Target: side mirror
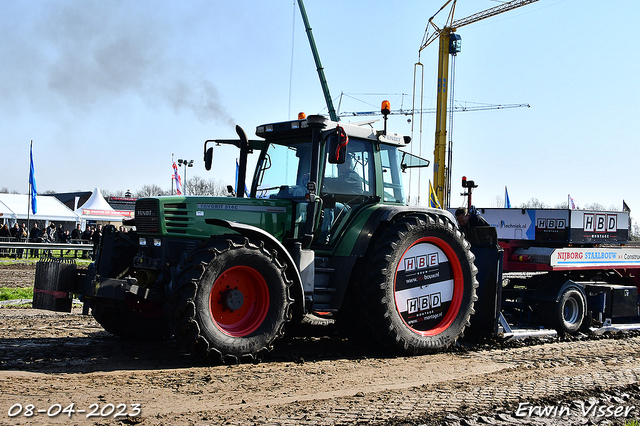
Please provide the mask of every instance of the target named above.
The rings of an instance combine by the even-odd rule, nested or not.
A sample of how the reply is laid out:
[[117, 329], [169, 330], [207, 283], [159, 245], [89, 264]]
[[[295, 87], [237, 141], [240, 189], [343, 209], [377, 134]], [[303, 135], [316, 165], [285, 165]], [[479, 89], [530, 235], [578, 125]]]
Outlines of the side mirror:
[[326, 140], [326, 144], [328, 156], [328, 162], [331, 164], [345, 164], [347, 153], [348, 137], [342, 127], [338, 126], [334, 131], [330, 132]]
[[211, 169], [213, 158], [213, 147], [209, 147], [209, 148], [205, 150], [204, 157], [205, 169], [208, 171], [212, 170]]

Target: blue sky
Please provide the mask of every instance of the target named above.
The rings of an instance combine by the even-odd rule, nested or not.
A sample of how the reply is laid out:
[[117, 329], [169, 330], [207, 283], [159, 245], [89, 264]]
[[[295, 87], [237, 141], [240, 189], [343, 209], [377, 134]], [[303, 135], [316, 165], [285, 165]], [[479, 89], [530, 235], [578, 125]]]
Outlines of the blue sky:
[[[300, 15], [293, 1], [63, 1], [0, 1], [0, 143], [5, 158], [0, 188], [28, 193], [29, 143], [32, 139], [39, 191], [61, 192], [99, 188], [113, 192], [139, 189], [147, 184], [171, 187], [171, 156], [196, 160], [187, 175], [233, 182], [236, 152], [227, 148], [216, 151], [214, 172], [204, 171], [201, 148], [206, 139], [235, 137], [234, 125], [239, 124], [253, 137], [257, 124], [294, 118], [298, 112], [326, 113], [326, 107]], [[640, 196], [637, 191], [640, 123], [637, 114], [640, 95], [637, 18], [640, 6], [636, 0], [543, 0], [461, 28], [462, 50], [456, 60], [455, 90], [456, 100], [492, 104], [529, 103], [530, 108], [458, 113], [454, 117], [452, 206], [461, 205], [459, 178], [464, 175], [480, 184], [474, 193], [474, 205], [493, 207], [507, 185], [513, 206], [534, 197], [551, 206], [565, 202], [569, 193], [579, 206], [595, 203], [620, 210], [623, 198], [634, 212], [640, 210]], [[411, 107], [414, 66], [428, 20], [445, 1], [307, 0], [305, 4], [333, 98], [342, 111], [376, 110], [383, 99], [390, 99], [393, 109]], [[435, 106], [437, 50], [436, 42], [423, 51], [425, 108]], [[421, 137], [414, 120], [412, 151], [432, 160], [435, 116], [427, 114]], [[456, 15], [458, 19], [497, 5], [491, 0], [458, 0]], [[403, 115], [389, 119], [389, 129], [410, 136], [413, 130]], [[433, 172], [430, 168], [419, 177], [425, 189]]]

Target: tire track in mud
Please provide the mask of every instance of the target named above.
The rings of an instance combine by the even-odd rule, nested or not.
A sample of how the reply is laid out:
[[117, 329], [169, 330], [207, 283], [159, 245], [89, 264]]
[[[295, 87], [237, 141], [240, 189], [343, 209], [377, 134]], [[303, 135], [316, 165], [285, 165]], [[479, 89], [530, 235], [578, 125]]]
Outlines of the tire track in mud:
[[[627, 341], [619, 341], [611, 347], [606, 344], [578, 344], [574, 343], [554, 344], [552, 350], [546, 351], [545, 346], [528, 349], [505, 351], [490, 351], [484, 354], [473, 354], [466, 357], [471, 364], [483, 364], [489, 358], [506, 367], [498, 371], [433, 383], [428, 383], [415, 387], [374, 392], [361, 392], [347, 397], [311, 402], [292, 402], [271, 413], [272, 417], [248, 417], [244, 421], [259, 420], [256, 424], [300, 425], [367, 424], [391, 424], [401, 419], [405, 425], [417, 425], [446, 420], [446, 424], [469, 424], [470, 420], [457, 417], [457, 413], [477, 413], [489, 410], [501, 414], [496, 418], [490, 415], [481, 423], [506, 424], [563, 424], [570, 424], [589, 420], [587, 416], [575, 416], [564, 419], [550, 418], [514, 418], [519, 403], [527, 403], [531, 406], [541, 402], [558, 401], [573, 397], [581, 399], [593, 398], [594, 391], [598, 394], [604, 390], [619, 391], [640, 381], [640, 361], [635, 360], [640, 343], [637, 338], [629, 346]], [[238, 424], [237, 412], [230, 412], [214, 419], [229, 424]], [[640, 401], [632, 413], [638, 418], [640, 411]], [[513, 362], [523, 358], [526, 363], [513, 367]], [[555, 358], [559, 353], [567, 355], [564, 359]], [[574, 406], [572, 413], [581, 413]], [[588, 362], [594, 359], [596, 363], [592, 365]], [[595, 371], [585, 371], [586, 367]]]
[[[128, 420], [130, 424], [150, 425], [195, 423], [241, 425], [309, 425], [360, 424], [407, 425], [436, 424], [563, 424], [566, 419], [513, 419], [519, 403], [570, 404], [572, 399], [586, 401], [591, 398], [633, 405], [635, 400], [624, 395], [630, 385], [637, 386], [640, 381], [640, 336], [615, 337], [545, 343], [502, 349], [491, 348], [414, 357], [390, 357], [355, 346], [338, 337], [283, 339], [261, 364], [206, 366], [186, 354], [175, 341], [152, 343], [128, 342], [108, 336], [90, 317], [73, 314], [44, 313], [28, 309], [0, 309], [0, 417], [0, 424], [6, 424], [6, 412], [13, 403], [49, 405], [74, 403], [86, 407], [93, 403], [142, 403], [143, 416]], [[42, 424], [44, 419], [21, 418], [11, 424]], [[124, 422], [104, 418], [97, 423], [119, 425]], [[615, 395], [607, 400], [599, 396], [606, 391]], [[578, 417], [567, 420], [567, 425], [584, 419]], [[50, 423], [69, 424], [59, 417]]]

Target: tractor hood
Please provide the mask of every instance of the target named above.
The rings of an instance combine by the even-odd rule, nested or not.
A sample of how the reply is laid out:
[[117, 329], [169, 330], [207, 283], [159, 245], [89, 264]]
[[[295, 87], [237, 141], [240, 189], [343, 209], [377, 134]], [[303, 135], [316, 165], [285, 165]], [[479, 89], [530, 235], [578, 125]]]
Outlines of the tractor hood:
[[260, 199], [225, 197], [204, 197], [195, 196], [183, 197], [169, 196], [171, 197], [143, 198], [137, 200], [135, 211], [135, 223], [138, 234], [143, 235], [163, 236], [196, 239], [206, 239], [213, 235], [217, 235], [229, 232], [228, 228], [224, 228], [213, 224], [213, 219], [219, 219], [251, 225], [263, 229], [279, 240], [283, 241], [284, 235], [291, 232], [294, 201], [285, 199]]

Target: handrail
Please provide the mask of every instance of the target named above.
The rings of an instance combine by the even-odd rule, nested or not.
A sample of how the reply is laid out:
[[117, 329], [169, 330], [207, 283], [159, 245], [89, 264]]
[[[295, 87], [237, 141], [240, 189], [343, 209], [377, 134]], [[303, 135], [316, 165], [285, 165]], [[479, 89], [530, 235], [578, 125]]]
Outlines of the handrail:
[[[37, 253], [45, 253], [50, 252], [52, 256], [54, 250], [60, 250], [60, 257], [62, 257], [64, 251], [73, 251], [77, 253], [78, 251], [85, 252], [91, 252], [95, 249], [92, 243], [57, 243], [35, 242], [25, 242], [27, 241], [15, 242], [0, 242], [0, 256], [11, 257], [16, 257], [26, 255], [27, 260], [30, 257], [40, 257]], [[37, 256], [31, 256], [29, 255], [35, 251]], [[24, 250], [21, 252], [17, 252], [20, 250]]]
[[50, 250], [93, 250], [93, 244], [87, 243], [83, 243], [79, 244], [75, 243], [53, 243], [21, 242], [0, 242], [0, 249], [27, 249]]

